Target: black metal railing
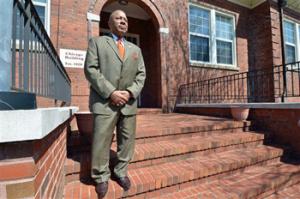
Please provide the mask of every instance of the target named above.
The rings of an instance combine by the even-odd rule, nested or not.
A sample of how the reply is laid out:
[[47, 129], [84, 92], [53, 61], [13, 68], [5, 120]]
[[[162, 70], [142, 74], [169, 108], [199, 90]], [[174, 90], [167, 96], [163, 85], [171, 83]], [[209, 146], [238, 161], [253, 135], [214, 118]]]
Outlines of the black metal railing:
[[277, 76], [278, 77], [274, 77], [275, 93], [275, 97], [281, 97], [283, 102], [287, 98], [300, 97], [300, 62], [295, 62], [275, 67], [278, 69]]
[[239, 73], [191, 83], [182, 85], [180, 86], [177, 97], [176, 104], [188, 104], [199, 103], [203, 104], [214, 103], [239, 103], [262, 102], [273, 102], [277, 98], [284, 100], [286, 97], [300, 97], [300, 62], [290, 63], [290, 64], [275, 66], [271, 69], [257, 70]]
[[71, 102], [71, 82], [47, 33], [31, 1], [32, 0], [14, 0], [13, 9], [12, 51], [12, 89], [20, 92], [33, 93], [37, 95], [67, 102]]

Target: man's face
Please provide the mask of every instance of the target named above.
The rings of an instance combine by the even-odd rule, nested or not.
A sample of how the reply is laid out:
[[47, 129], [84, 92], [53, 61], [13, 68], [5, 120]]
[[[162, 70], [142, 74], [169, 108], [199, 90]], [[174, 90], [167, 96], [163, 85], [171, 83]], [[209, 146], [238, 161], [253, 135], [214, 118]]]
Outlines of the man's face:
[[113, 33], [118, 36], [121, 37], [127, 32], [128, 28], [128, 23], [127, 18], [125, 13], [121, 11], [114, 11], [116, 12], [112, 13], [111, 18], [109, 24], [109, 26], [112, 32]]

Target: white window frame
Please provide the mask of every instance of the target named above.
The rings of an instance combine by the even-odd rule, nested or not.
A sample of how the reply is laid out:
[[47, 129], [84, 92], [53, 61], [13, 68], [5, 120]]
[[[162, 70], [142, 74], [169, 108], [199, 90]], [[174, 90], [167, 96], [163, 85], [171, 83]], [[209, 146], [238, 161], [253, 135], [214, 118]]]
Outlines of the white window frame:
[[[236, 50], [236, 20], [234, 15], [219, 10], [215, 8], [211, 8], [196, 4], [192, 3], [189, 3], [188, 10], [188, 27], [189, 39], [188, 43], [190, 49], [190, 44], [191, 40], [190, 36], [192, 35], [204, 37], [209, 38], [209, 55], [210, 61], [208, 62], [193, 60], [191, 58], [191, 52], [189, 52], [189, 61], [191, 65], [208, 66], [217, 66], [217, 68], [232, 68], [237, 69], [237, 62], [236, 57], [237, 59]], [[190, 6], [198, 7], [198, 8], [209, 11], [210, 13], [210, 25], [209, 30], [210, 36], [190, 32]], [[233, 38], [232, 40], [228, 40], [223, 38], [217, 38], [216, 35], [216, 14], [222, 15], [226, 17], [230, 17], [232, 19], [233, 23]], [[217, 40], [222, 41], [231, 42], [232, 44], [232, 64], [217, 63]]]
[[35, 5], [41, 6], [45, 7], [45, 28], [49, 36], [50, 36], [50, 20], [51, 14], [50, 16], [51, 12], [50, 14], [51, 10], [51, 0], [47, 0], [47, 2], [46, 3], [35, 1], [37, 0], [32, 0], [32, 3]]
[[[300, 34], [299, 30], [300, 28], [300, 24], [296, 22], [289, 19], [284, 19], [284, 22], [292, 23], [294, 25], [295, 29], [295, 44], [287, 42], [284, 36], [284, 43], [285, 47], [287, 45], [295, 47], [295, 62], [296, 62], [300, 61]], [[283, 32], [285, 32], [284, 30]], [[285, 54], [284, 56], [286, 56]]]
[[[125, 33], [125, 35], [123, 36], [127, 37], [131, 37], [136, 39], [137, 41], [137, 46], [140, 46], [140, 36], [137, 34], [129, 33]], [[110, 33], [112, 32], [108, 29], [100, 28], [100, 32], [106, 33]]]

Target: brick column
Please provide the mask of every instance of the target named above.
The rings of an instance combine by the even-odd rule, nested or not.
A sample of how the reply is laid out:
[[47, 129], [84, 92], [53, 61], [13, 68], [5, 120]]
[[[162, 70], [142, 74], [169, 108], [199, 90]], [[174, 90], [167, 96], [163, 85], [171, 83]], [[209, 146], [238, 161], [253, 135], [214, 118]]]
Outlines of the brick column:
[[0, 193], [0, 198], [24, 198], [28, 197], [33, 198], [62, 198], [64, 179], [64, 165], [66, 158], [66, 136], [67, 122], [58, 127], [47, 136], [40, 140], [21, 142], [16, 142], [1, 144], [0, 149], [1, 147], [0, 174], [0, 182], [1, 186]]

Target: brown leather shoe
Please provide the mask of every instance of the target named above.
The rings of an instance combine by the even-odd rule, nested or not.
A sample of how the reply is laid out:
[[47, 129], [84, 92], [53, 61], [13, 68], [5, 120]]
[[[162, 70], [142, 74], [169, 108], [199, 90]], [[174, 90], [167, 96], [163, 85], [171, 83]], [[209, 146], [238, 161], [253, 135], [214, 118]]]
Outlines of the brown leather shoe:
[[116, 180], [119, 185], [125, 190], [123, 191], [128, 191], [130, 189], [131, 185], [131, 183], [128, 177], [126, 175], [125, 177], [117, 178]]
[[108, 182], [106, 181], [104, 182], [98, 183], [95, 188], [96, 191], [99, 197], [99, 198], [103, 198], [106, 194], [108, 189]]

